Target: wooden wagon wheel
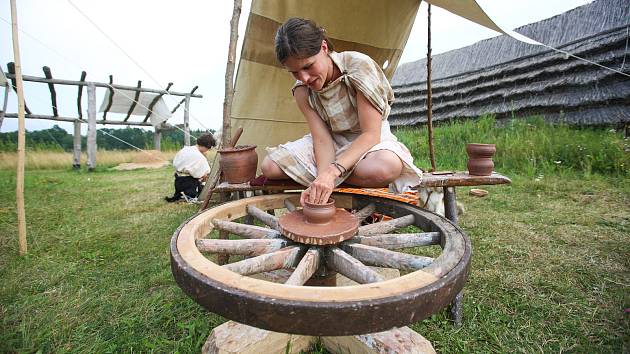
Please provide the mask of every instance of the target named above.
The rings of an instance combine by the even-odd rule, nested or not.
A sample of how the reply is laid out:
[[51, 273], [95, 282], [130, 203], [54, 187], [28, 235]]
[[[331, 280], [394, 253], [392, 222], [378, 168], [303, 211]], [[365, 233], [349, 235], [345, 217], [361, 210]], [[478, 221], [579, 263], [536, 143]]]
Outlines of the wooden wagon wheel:
[[[264, 211], [274, 209], [293, 209], [299, 202], [299, 194], [280, 194], [248, 198], [226, 203], [199, 213], [182, 224], [173, 235], [171, 243], [171, 263], [174, 276], [180, 287], [197, 302], [208, 310], [235, 321], [271, 331], [309, 335], [332, 336], [372, 333], [406, 325], [423, 319], [447, 306], [463, 287], [467, 277], [471, 254], [471, 243], [463, 231], [445, 218], [412, 205], [383, 198], [341, 193], [333, 195], [339, 207], [353, 210], [360, 219], [376, 212], [391, 216], [392, 220], [361, 226], [355, 237], [335, 245], [319, 246], [302, 244], [283, 237], [279, 231], [278, 218]], [[336, 271], [360, 284], [353, 286], [331, 287], [302, 286], [318, 270], [326, 269]], [[295, 269], [285, 284], [253, 278], [248, 275], [280, 269]], [[395, 249], [440, 245], [441, 253], [435, 259], [400, 252]], [[207, 258], [203, 253], [225, 253], [248, 256], [248, 258], [221, 266]], [[400, 269], [409, 273], [387, 281], [366, 265]], [[233, 240], [206, 239], [213, 229], [226, 230], [242, 238]], [[264, 223], [266, 227], [243, 224], [232, 221], [245, 216], [252, 216]], [[390, 234], [394, 230], [411, 225], [419, 228], [424, 232], [407, 234]]]

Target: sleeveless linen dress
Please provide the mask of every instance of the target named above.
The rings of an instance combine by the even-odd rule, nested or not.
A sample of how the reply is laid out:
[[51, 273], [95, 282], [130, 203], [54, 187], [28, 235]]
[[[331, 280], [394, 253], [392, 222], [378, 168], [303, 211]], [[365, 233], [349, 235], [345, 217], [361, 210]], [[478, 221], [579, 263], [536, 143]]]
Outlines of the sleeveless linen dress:
[[[389, 185], [389, 189], [396, 193], [404, 192], [419, 184], [423, 172], [413, 164], [413, 158], [407, 148], [392, 134], [387, 120], [394, 97], [393, 91], [386, 77], [377, 63], [368, 56], [358, 52], [347, 51], [339, 53], [333, 51], [328, 55], [343, 74], [320, 91], [309, 90], [309, 104], [326, 124], [332, 137], [336, 156], [341, 155], [361, 133], [358, 115], [356, 97], [358, 89], [382, 115], [381, 141], [367, 152], [386, 150], [394, 152], [401, 160], [404, 166], [401, 176]], [[280, 166], [285, 173], [295, 181], [308, 187], [318, 175], [311, 134], [307, 134], [303, 138], [267, 149], [270, 158]], [[292, 90], [305, 84], [298, 80]], [[338, 178], [335, 185], [339, 185], [346, 178]], [[354, 170], [354, 166], [348, 170]]]

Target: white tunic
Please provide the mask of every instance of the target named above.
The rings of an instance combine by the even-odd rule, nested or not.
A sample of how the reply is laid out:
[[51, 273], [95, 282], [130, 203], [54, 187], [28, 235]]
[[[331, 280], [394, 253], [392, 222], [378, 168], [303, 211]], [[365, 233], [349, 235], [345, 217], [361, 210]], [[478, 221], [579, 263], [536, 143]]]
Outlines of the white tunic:
[[207, 160], [204, 154], [202, 154], [196, 146], [184, 146], [175, 156], [173, 160], [173, 165], [178, 173], [187, 174], [195, 178], [201, 178], [210, 172], [210, 168]]

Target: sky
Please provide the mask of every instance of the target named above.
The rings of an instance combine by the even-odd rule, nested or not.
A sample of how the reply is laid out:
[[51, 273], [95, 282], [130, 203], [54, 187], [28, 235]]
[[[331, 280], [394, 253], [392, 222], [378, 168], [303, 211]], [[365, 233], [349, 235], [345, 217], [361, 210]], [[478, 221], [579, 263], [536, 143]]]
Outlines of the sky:
[[[168, 82], [174, 83], [170, 90], [188, 92], [197, 84], [203, 97], [191, 99], [190, 118], [191, 129], [217, 129], [221, 127], [226, 62], [233, 2], [225, 0], [216, 1], [194, 0], [167, 1], [163, 0], [110, 0], [106, 1], [86, 0], [17, 0], [20, 52], [23, 75], [43, 76], [42, 66], [49, 66], [55, 79], [79, 80], [82, 70], [87, 71], [87, 81], [107, 82], [111, 74], [114, 78], [114, 83], [133, 86], [141, 79], [144, 87], [165, 88]], [[525, 1], [479, 0], [478, 2], [493, 20], [503, 28], [512, 29], [548, 18], [590, 2], [590, 0], [529, 0]], [[499, 34], [433, 6], [432, 11], [432, 46], [434, 55], [465, 46]], [[400, 63], [414, 61], [426, 57], [426, 3], [422, 3]], [[0, 0], [0, 64], [6, 72], [6, 63], [13, 61], [10, 5], [9, 0]], [[26, 82], [24, 87], [27, 104], [34, 114], [52, 114], [48, 85]], [[60, 116], [76, 117], [76, 86], [55, 85]], [[26, 119], [26, 130], [48, 129], [56, 124], [72, 133], [72, 123]], [[242, 42], [251, 1], [243, 0], [243, 7], [239, 28], [239, 49]], [[17, 131], [17, 119], [5, 118], [0, 132]], [[17, 96], [11, 91], [7, 112], [17, 112]], [[168, 122], [180, 125], [183, 121], [183, 106]], [[172, 108], [179, 102], [179, 97], [165, 96], [166, 105]], [[97, 89], [97, 106], [102, 100], [106, 89]], [[0, 101], [4, 96], [4, 89], [0, 88]]]

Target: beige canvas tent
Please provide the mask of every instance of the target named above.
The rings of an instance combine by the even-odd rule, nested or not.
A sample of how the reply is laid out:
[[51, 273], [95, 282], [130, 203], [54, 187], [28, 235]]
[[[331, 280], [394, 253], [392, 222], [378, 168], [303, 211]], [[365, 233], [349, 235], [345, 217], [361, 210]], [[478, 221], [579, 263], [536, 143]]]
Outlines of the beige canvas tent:
[[[416, 0], [387, 1], [383, 0], [324, 0], [311, 2], [307, 1], [275, 0], [253, 0], [249, 16], [238, 69], [231, 112], [231, 126], [245, 129], [240, 142], [258, 145], [257, 151], [260, 157], [264, 156], [266, 147], [275, 145], [301, 137], [308, 131], [304, 119], [294, 103], [290, 90], [294, 82], [292, 76], [276, 62], [274, 50], [274, 36], [277, 29], [289, 17], [300, 17], [312, 19], [325, 28], [337, 51], [354, 50], [367, 54], [383, 67], [386, 75], [391, 79], [400, 59], [416, 17], [420, 2]], [[428, 2], [491, 29], [504, 33], [486, 14], [475, 0], [432, 0]]]

